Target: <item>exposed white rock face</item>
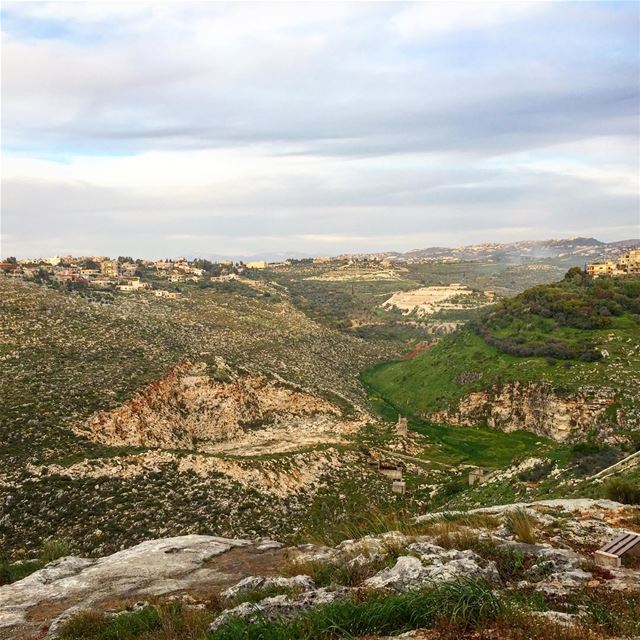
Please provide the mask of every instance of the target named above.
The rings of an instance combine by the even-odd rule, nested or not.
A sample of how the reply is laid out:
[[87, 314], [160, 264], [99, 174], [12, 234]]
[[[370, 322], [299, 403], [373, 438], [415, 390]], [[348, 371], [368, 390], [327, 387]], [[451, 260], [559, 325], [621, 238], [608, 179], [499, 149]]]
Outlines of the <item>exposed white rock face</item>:
[[189, 535], [180, 537], [147, 541], [126, 550], [95, 560], [71, 557], [61, 559], [17, 582], [0, 588], [0, 627], [14, 626], [24, 621], [30, 609], [40, 605], [64, 601], [74, 601], [77, 606], [84, 607], [103, 599], [136, 595], [161, 595], [210, 582], [221, 573], [214, 568], [206, 568], [205, 562], [235, 547], [249, 547], [252, 543], [246, 540], [237, 540], [201, 535]]
[[284, 595], [280, 595], [266, 598], [257, 603], [245, 603], [225, 611], [216, 618], [210, 626], [209, 630], [214, 631], [231, 618], [241, 618], [247, 621], [254, 620], [258, 618], [272, 620], [284, 617], [288, 617], [307, 609], [332, 602], [338, 599], [347, 597], [350, 591], [348, 588], [343, 587], [331, 590], [324, 588], [310, 590], [294, 598]]
[[539, 384], [514, 382], [495, 386], [487, 390], [472, 392], [462, 397], [455, 408], [434, 412], [429, 416], [433, 421], [462, 426], [477, 426], [485, 422], [491, 427], [506, 431], [527, 430], [553, 439], [560, 442], [571, 441], [582, 436], [588, 431], [597, 427], [601, 418], [608, 406], [615, 402], [615, 390], [603, 387], [582, 389], [577, 393], [567, 396], [559, 395], [550, 384]]
[[492, 298], [484, 293], [475, 292], [463, 285], [457, 284], [451, 284], [446, 286], [429, 286], [407, 291], [400, 291], [396, 292], [380, 306], [390, 309], [397, 309], [405, 315], [413, 313], [419, 317], [431, 316], [441, 311], [478, 308], [492, 303]]
[[209, 451], [218, 443], [222, 443], [242, 437], [256, 427], [297, 421], [318, 427], [339, 422], [340, 410], [329, 402], [310, 392], [284, 385], [256, 375], [239, 376], [228, 372], [228, 380], [222, 381], [207, 376], [205, 363], [194, 364], [188, 361], [172, 368], [165, 376], [149, 385], [120, 407], [112, 411], [99, 411], [82, 424], [76, 425], [75, 430], [92, 441], [117, 446], [148, 446], [163, 449], [185, 449]]
[[234, 586], [223, 591], [221, 595], [227, 598], [232, 598], [244, 593], [260, 589], [268, 589], [273, 587], [277, 587], [289, 589], [310, 590], [315, 588], [315, 582], [308, 576], [302, 575], [291, 577], [272, 577], [250, 576], [242, 580]]
[[434, 545], [417, 543], [408, 548], [421, 554], [419, 558], [412, 556], [402, 556], [398, 558], [394, 566], [384, 569], [365, 581], [365, 585], [373, 589], [391, 589], [402, 592], [419, 588], [430, 582], [439, 582], [452, 580], [462, 577], [476, 577], [488, 579], [498, 579], [498, 574], [494, 563], [484, 561], [474, 552], [470, 550], [459, 551], [455, 550], [447, 551]]

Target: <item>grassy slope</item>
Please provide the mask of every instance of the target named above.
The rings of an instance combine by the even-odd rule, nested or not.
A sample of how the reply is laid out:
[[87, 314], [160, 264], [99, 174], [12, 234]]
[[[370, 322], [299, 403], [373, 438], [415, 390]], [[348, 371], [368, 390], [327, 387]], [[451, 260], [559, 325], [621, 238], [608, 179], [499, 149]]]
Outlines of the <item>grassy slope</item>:
[[[509, 381], [548, 382], [558, 391], [568, 393], [586, 386], [610, 386], [618, 392], [619, 402], [637, 425], [639, 413], [637, 390], [640, 386], [640, 325], [633, 315], [626, 313], [612, 320], [612, 325], [606, 329], [582, 330], [571, 327], [561, 327], [554, 331], [554, 338], [565, 339], [567, 343], [578, 341], [587, 335], [590, 342], [608, 351], [609, 357], [596, 362], [573, 360], [550, 362], [544, 357], [525, 357], [510, 355], [490, 346], [478, 335], [469, 329], [444, 338], [437, 346], [411, 360], [379, 364], [363, 374], [363, 380], [375, 394], [396, 406], [399, 410], [423, 416], [434, 410], [449, 408], [469, 392], [488, 388], [495, 384]], [[500, 329], [499, 335], [514, 337], [520, 330], [509, 332], [509, 327]], [[525, 326], [524, 335], [532, 335], [531, 325], [538, 324], [536, 320]]]
[[[410, 429], [425, 437], [425, 448], [417, 457], [440, 464], [449, 465], [466, 464], [491, 468], [501, 468], [509, 465], [513, 460], [537, 452], [544, 452], [555, 458], [563, 455], [564, 449], [549, 439], [527, 432], [521, 431], [506, 433], [483, 427], [468, 429], [432, 423], [409, 414], [408, 419]], [[369, 387], [371, 400], [379, 415], [389, 421], [396, 421], [399, 413], [403, 413]]]

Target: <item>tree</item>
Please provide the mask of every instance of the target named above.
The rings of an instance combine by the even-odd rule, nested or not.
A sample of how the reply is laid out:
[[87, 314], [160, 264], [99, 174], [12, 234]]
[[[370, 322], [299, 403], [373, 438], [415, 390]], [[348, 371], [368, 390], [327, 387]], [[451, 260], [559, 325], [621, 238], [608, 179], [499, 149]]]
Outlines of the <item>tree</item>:
[[88, 258], [84, 258], [80, 263], [83, 268], [89, 269], [93, 269], [97, 270], [100, 269], [100, 265], [95, 260]]

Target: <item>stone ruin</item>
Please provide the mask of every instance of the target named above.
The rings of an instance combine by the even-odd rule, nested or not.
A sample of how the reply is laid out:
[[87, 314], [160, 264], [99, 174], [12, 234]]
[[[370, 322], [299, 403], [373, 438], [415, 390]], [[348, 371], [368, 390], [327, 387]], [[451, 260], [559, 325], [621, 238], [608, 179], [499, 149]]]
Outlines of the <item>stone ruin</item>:
[[482, 469], [473, 469], [469, 474], [468, 481], [470, 487], [471, 486], [484, 482], [487, 478], [487, 473]]
[[404, 495], [406, 491], [406, 482], [403, 480], [394, 480], [392, 484], [392, 492], [397, 494]]

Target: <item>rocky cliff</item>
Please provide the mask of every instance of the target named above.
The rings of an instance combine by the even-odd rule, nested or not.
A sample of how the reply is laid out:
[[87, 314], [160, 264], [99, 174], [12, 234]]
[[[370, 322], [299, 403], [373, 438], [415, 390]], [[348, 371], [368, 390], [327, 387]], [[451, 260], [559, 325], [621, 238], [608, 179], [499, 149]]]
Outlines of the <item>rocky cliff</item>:
[[227, 370], [222, 380], [207, 375], [205, 364], [194, 364], [187, 361], [173, 368], [162, 378], [149, 385], [120, 407], [112, 411], [100, 411], [75, 428], [76, 432], [95, 442], [116, 446], [139, 446], [169, 449], [208, 450], [213, 444], [237, 439], [258, 428], [277, 425], [284, 425], [301, 420], [314, 423], [334, 421], [340, 417], [339, 409], [327, 401], [311, 393], [270, 380], [258, 375], [235, 375]]
[[601, 426], [603, 416], [606, 410], [615, 400], [615, 393], [612, 389], [604, 387], [597, 388], [585, 387], [570, 395], [562, 395], [549, 384], [514, 382], [495, 386], [487, 390], [472, 392], [462, 397], [454, 408], [431, 413], [428, 419], [449, 424], [463, 426], [478, 426], [486, 423], [490, 427], [506, 431], [527, 430], [560, 442], [581, 440], [591, 430]]

